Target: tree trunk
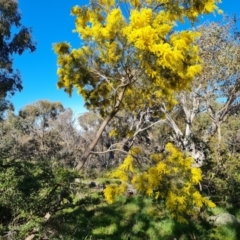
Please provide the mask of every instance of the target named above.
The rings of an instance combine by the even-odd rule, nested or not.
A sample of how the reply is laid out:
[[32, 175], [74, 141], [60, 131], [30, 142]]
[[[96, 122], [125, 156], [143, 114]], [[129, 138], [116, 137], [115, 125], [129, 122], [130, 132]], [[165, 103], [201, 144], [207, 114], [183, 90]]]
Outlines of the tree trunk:
[[217, 126], [218, 140], [219, 145], [220, 144], [222, 139], [221, 132], [221, 125], [219, 122]]
[[96, 136], [94, 140], [90, 145], [85, 151], [81, 157], [80, 161], [79, 162], [76, 167], [76, 170], [80, 171], [84, 166], [86, 162], [92, 151], [98, 142], [103, 132], [107, 125], [116, 114], [119, 110], [121, 108], [119, 108], [123, 98], [127, 86], [124, 86], [122, 91], [120, 93], [116, 103], [112, 111], [106, 118], [102, 123], [100, 127], [97, 132]]

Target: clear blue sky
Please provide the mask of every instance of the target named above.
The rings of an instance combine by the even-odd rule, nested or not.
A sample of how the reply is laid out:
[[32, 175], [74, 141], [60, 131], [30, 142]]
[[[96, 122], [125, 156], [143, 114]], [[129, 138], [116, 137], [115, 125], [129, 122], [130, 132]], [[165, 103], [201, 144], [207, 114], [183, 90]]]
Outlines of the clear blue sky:
[[[84, 103], [81, 97], [75, 92], [71, 98], [61, 89], [59, 91], [56, 86], [57, 80], [56, 69], [57, 71], [56, 57], [52, 49], [52, 44], [57, 42], [64, 41], [70, 42], [72, 46], [76, 47], [80, 46], [80, 41], [76, 33], [72, 33], [74, 26], [74, 17], [70, 16], [71, 6], [87, 4], [89, 0], [19, 0], [19, 7], [22, 14], [22, 24], [28, 27], [32, 27], [34, 39], [37, 43], [37, 51], [31, 54], [25, 53], [19, 57], [15, 57], [14, 63], [14, 67], [19, 69], [21, 73], [24, 87], [23, 91], [14, 95], [11, 99], [15, 107], [16, 112], [26, 105], [40, 100], [59, 101], [63, 103], [64, 107], [71, 107], [76, 114], [85, 112]], [[240, 17], [240, 2], [237, 0], [222, 0], [220, 7], [225, 13], [230, 15], [235, 13]], [[203, 19], [216, 20], [216, 17], [212, 16], [208, 16]]]

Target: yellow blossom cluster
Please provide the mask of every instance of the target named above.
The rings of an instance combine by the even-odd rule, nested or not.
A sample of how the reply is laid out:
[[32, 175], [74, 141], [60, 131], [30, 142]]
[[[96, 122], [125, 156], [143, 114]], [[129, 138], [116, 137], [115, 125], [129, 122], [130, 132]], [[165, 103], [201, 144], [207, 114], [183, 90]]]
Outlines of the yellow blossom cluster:
[[121, 184], [119, 185], [114, 184], [108, 185], [104, 191], [104, 195], [108, 203], [113, 203], [116, 197], [117, 196], [125, 192], [126, 183], [130, 181], [129, 180], [134, 173], [135, 175], [137, 169], [135, 165], [134, 157], [136, 157], [142, 153], [142, 152], [141, 148], [137, 147], [132, 147], [132, 148], [129, 153], [120, 166], [109, 174], [108, 175], [109, 178], [115, 178], [121, 181]]
[[[171, 144], [170, 143], [166, 145], [167, 156], [159, 154], [153, 154], [149, 157], [153, 165], [143, 172], [139, 170], [134, 162], [134, 156], [140, 155], [140, 150], [137, 148], [127, 156], [122, 165], [119, 166], [115, 171], [111, 173], [111, 176], [123, 181], [123, 183], [130, 182], [137, 190], [139, 192], [156, 199], [164, 199], [166, 207], [171, 213], [172, 217], [176, 218], [180, 222], [187, 222], [187, 217], [196, 214], [204, 205], [208, 207], [213, 207], [216, 205], [206, 197], [202, 196], [200, 192], [197, 190], [196, 186], [202, 179], [200, 168], [192, 167], [193, 163], [193, 159], [184, 155], [181, 151]], [[113, 202], [117, 194], [121, 194], [122, 185], [120, 183], [118, 191], [116, 190], [117, 186], [112, 187], [110, 184], [105, 191], [106, 200], [110, 203]]]
[[126, 191], [126, 184], [121, 184], [119, 187], [119, 185], [115, 183], [116, 184], [111, 184], [111, 187], [107, 186], [104, 191], [104, 195], [106, 200], [109, 204], [113, 203], [116, 196], [118, 196], [122, 193]]
[[[181, 90], [187, 87], [194, 77], [201, 72], [200, 58], [198, 56], [198, 50], [194, 43], [195, 38], [199, 36], [199, 33], [187, 31], [177, 32], [170, 34], [175, 24], [169, 19], [169, 12], [160, 11], [157, 15], [152, 9], [147, 8], [143, 8], [140, 10], [133, 10], [130, 19], [129, 25], [123, 28], [123, 32], [129, 44], [133, 44], [137, 50], [138, 57], [141, 61], [141, 66], [152, 81], [152, 85], [159, 89], [155, 92], [159, 97], [163, 95], [168, 95], [163, 93], [163, 89]], [[149, 61], [149, 58], [153, 59], [154, 61]], [[185, 62], [187, 58], [189, 62]]]

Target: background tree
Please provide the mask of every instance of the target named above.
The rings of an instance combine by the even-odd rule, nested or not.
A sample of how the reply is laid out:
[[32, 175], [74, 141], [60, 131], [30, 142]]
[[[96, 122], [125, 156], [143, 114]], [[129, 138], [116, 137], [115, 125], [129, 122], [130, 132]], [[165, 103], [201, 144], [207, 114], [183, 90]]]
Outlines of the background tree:
[[[21, 15], [18, 8], [18, 2], [15, 0], [1, 0], [0, 3], [0, 60], [0, 115], [5, 110], [11, 106], [10, 102], [6, 99], [9, 95], [13, 95], [17, 91], [22, 90], [22, 83], [20, 73], [18, 70], [13, 70], [13, 55], [16, 54], [21, 55], [24, 51], [28, 49], [32, 52], [36, 49], [35, 43], [32, 40], [32, 34], [31, 29], [27, 28], [21, 24]], [[13, 34], [11, 33], [12, 27], [16, 27], [16, 33]]]
[[20, 150], [22, 136], [21, 125], [19, 121], [19, 118], [15, 115], [13, 111], [9, 110], [8, 110], [4, 120], [0, 122], [0, 135], [1, 139], [0, 148], [0, 154], [3, 158], [7, 159], [8, 158], [14, 158], [21, 157]]
[[160, 105], [160, 110], [165, 114], [166, 118], [165, 122], [172, 130], [170, 139], [177, 146], [183, 150], [187, 150], [200, 166], [202, 165], [205, 158], [205, 152], [207, 145], [209, 139], [216, 133], [219, 144], [221, 141], [221, 125], [230, 116], [238, 113], [239, 109], [239, 59], [239, 40], [237, 36], [236, 18], [224, 16], [220, 22], [212, 22], [206, 23], [196, 29], [202, 34], [200, 38], [195, 41], [199, 47], [199, 54], [203, 61], [203, 69], [201, 74], [197, 75], [192, 83], [191, 90], [186, 91], [176, 94], [176, 98], [179, 103], [171, 110], [167, 109], [164, 102]]
[[[203, 33], [198, 42], [200, 49], [200, 55], [204, 60], [203, 71], [200, 76], [197, 77], [196, 82], [198, 82], [200, 90], [197, 94], [205, 104], [205, 107], [209, 114], [212, 120], [212, 123], [207, 132], [207, 135], [213, 135], [216, 131], [218, 135], [218, 141], [220, 142], [222, 137], [221, 130], [221, 123], [229, 116], [238, 112], [240, 108], [239, 102], [240, 86], [240, 68], [239, 64], [240, 44], [239, 38], [237, 34], [238, 31], [237, 26], [237, 18], [225, 16], [222, 21], [218, 23], [214, 22], [205, 24], [198, 29]], [[220, 103], [222, 104], [216, 104], [216, 102]]]
[[40, 147], [43, 150], [45, 146], [45, 142], [46, 138], [45, 135], [49, 132], [50, 128], [50, 121], [53, 120], [57, 119], [58, 115], [65, 110], [60, 102], [50, 102], [45, 100], [41, 100], [37, 102], [36, 103], [25, 106], [24, 108], [20, 110], [19, 115], [24, 121], [23, 125], [22, 125], [26, 133], [30, 134], [33, 138], [37, 139], [38, 138], [39, 139]]
[[57, 143], [61, 146], [61, 150], [59, 150], [56, 159], [62, 163], [66, 166], [70, 166], [73, 167], [76, 165], [77, 159], [79, 159], [82, 152], [81, 149], [82, 145], [85, 143], [84, 138], [81, 134], [79, 127], [77, 123], [77, 120], [74, 115], [72, 109], [68, 108], [63, 111], [54, 119], [50, 121], [49, 126], [51, 130], [50, 132], [50, 136], [55, 136], [55, 143]]
[[4, 120], [0, 124], [0, 135], [2, 140], [0, 144], [0, 151], [1, 155], [11, 159], [23, 159], [27, 160], [46, 159], [46, 158], [55, 160], [55, 164], [73, 167], [81, 152], [80, 149], [84, 141], [76, 127], [71, 109], [64, 109], [60, 102], [50, 102], [45, 100], [41, 100], [36, 103], [30, 104], [22, 108], [18, 115], [14, 114], [14, 112], [9, 110], [6, 115]]

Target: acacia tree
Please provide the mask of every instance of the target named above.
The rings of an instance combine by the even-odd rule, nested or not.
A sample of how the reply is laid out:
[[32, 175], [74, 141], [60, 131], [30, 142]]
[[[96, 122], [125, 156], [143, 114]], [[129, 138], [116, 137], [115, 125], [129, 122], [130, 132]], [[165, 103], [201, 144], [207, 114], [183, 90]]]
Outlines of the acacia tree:
[[104, 118], [94, 140], [85, 151], [77, 166], [78, 170], [82, 168], [98, 141], [103, 131], [109, 122], [122, 108], [136, 113], [138, 109], [147, 106], [152, 108], [164, 99], [167, 108], [171, 108], [176, 102], [173, 94], [189, 87], [192, 80], [201, 70], [200, 60], [197, 47], [194, 43], [194, 39], [199, 36], [197, 32], [187, 31], [174, 31], [175, 22], [184, 22], [185, 17], [194, 22], [200, 14], [210, 13], [218, 8], [215, 4], [219, 0], [187, 1], [166, 1], [158, 0], [138, 1], [132, 0], [126, 1], [100, 0], [91, 2], [88, 6], [76, 6], [72, 8], [72, 13], [76, 18], [76, 31], [83, 41], [83, 46], [78, 49], [71, 48], [70, 44], [62, 42], [54, 45], [54, 49], [58, 57], [58, 72], [59, 78], [58, 87], [63, 88], [70, 96], [75, 86], [85, 101], [85, 105], [88, 109], [97, 112]]
[[[35, 44], [32, 40], [32, 36], [31, 29], [27, 28], [21, 24], [21, 15], [18, 9], [18, 2], [15, 0], [0, 0], [0, 114], [10, 106], [10, 102], [6, 99], [8, 95], [13, 95], [17, 91], [22, 90], [22, 84], [20, 74], [18, 70], [13, 70], [13, 55], [16, 54], [21, 55], [24, 51], [28, 49], [32, 52], [36, 49]], [[12, 27], [16, 27], [16, 32], [14, 35], [10, 32]]]

